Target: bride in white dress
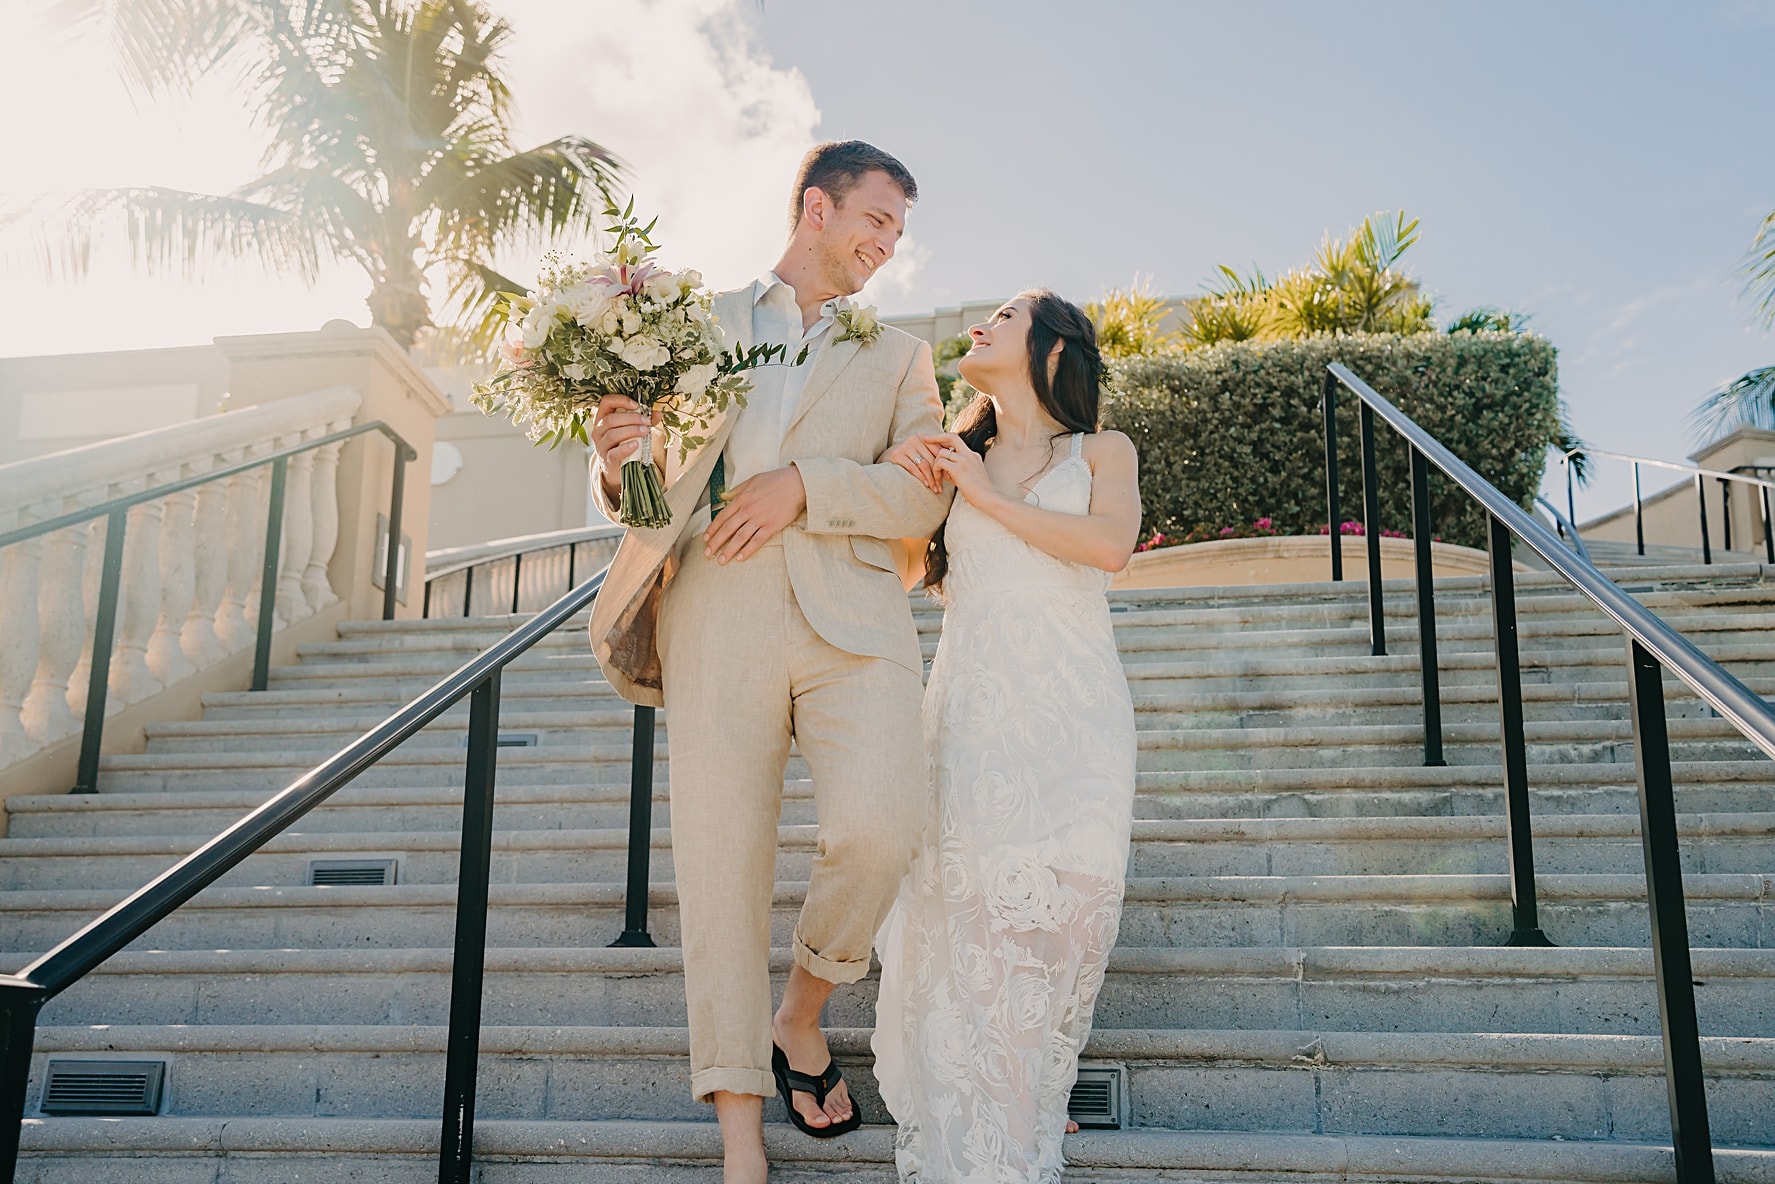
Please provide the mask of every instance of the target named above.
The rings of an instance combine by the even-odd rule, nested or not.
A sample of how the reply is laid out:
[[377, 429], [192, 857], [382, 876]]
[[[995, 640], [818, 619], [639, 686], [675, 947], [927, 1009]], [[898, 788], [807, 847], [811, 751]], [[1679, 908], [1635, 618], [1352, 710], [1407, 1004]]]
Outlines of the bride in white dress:
[[1096, 430], [1101, 364], [1091, 323], [1077, 307], [1044, 290], [1022, 294], [970, 331], [973, 344], [959, 371], [983, 395], [959, 416], [956, 434], [914, 438], [889, 455], [935, 489], [952, 482], [960, 496], [927, 553], [927, 583], [939, 587], [946, 615], [923, 706], [936, 809], [922, 850], [877, 941], [882, 974], [873, 1047], [882, 1095], [899, 1126], [895, 1152], [902, 1181], [1037, 1184], [1060, 1179], [1067, 1103], [1120, 917], [1135, 779], [1133, 707], [1113, 637], [1105, 590], [1132, 554], [1140, 523], [1136, 453], [1127, 436]]

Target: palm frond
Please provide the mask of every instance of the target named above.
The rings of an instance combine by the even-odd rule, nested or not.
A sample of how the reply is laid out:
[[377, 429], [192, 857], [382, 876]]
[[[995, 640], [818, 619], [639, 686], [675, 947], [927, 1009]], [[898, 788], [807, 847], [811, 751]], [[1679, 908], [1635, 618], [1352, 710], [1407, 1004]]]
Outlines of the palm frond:
[[218, 256], [239, 259], [256, 257], [268, 270], [293, 272], [310, 284], [318, 273], [317, 228], [301, 215], [240, 197], [211, 195], [161, 188], [86, 191], [50, 218], [39, 231], [39, 254], [46, 271], [81, 276], [88, 270], [95, 248], [108, 229], [121, 223], [132, 261], [152, 272], [173, 270], [188, 277], [198, 275], [207, 259]]
[[1775, 211], [1771, 211], [1760, 225], [1745, 263], [1746, 293], [1757, 299], [1765, 326], [1775, 328]]
[[1499, 332], [1524, 332], [1531, 318], [1530, 314], [1488, 306], [1479, 306], [1464, 313], [1452, 320], [1446, 328], [1445, 333], [1492, 331]]
[[556, 241], [565, 236], [595, 230], [613, 199], [613, 189], [623, 167], [612, 153], [584, 137], [570, 136], [496, 160], [481, 161], [446, 155], [438, 161], [415, 192], [416, 202], [439, 213], [439, 253], [445, 256], [486, 252], [486, 248], [522, 246], [535, 240]]
[[441, 330], [440, 345], [449, 344], [452, 358], [458, 361], [485, 361], [495, 346], [507, 322], [502, 299], [509, 295], [529, 295], [530, 290], [519, 282], [472, 258], [457, 258], [444, 261], [448, 282], [445, 297], [445, 327]]
[[1746, 426], [1775, 431], [1775, 365], [1751, 370], [1707, 397], [1686, 418], [1701, 444], [1710, 443], [1739, 427]]

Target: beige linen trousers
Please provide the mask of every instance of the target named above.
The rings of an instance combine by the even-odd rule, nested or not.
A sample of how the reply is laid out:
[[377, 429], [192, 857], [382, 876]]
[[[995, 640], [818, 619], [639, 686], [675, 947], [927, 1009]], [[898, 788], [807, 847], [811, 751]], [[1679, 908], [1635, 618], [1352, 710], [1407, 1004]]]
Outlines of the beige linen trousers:
[[[873, 940], [909, 864], [932, 805], [921, 733], [922, 656], [889, 540], [930, 535], [943, 520], [949, 505], [881, 456], [909, 435], [940, 430], [941, 412], [929, 345], [887, 326], [873, 343], [829, 341], [816, 358], [782, 441], [781, 460], [798, 468], [808, 495], [805, 515], [747, 561], [719, 565], [703, 557], [707, 481], [740, 410], [727, 412], [689, 456], [655, 446], [674, 521], [666, 528], [628, 530], [592, 610], [591, 646], [612, 686], [629, 701], [665, 707], [669, 726], [671, 827], [684, 956], [693, 1096], [703, 1101], [716, 1091], [772, 1096], [769, 958], [779, 805], [792, 740], [810, 766], [818, 814], [817, 854], [791, 944], [796, 964], [831, 983], [853, 983], [867, 972]], [[731, 339], [749, 347], [752, 287], [716, 297], [714, 312]], [[600, 466], [594, 461], [593, 487], [605, 502]]]

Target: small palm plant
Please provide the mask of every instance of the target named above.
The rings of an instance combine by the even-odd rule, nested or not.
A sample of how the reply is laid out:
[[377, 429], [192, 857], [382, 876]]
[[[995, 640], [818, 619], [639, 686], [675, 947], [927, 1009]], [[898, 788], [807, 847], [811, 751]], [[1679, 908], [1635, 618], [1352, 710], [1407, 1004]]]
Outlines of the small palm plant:
[[433, 327], [430, 278], [442, 276], [448, 324], [438, 339], [447, 354], [485, 350], [498, 326], [491, 313], [498, 293], [524, 290], [492, 267], [498, 251], [545, 245], [591, 232], [608, 206], [620, 167], [610, 152], [587, 138], [570, 135], [521, 151], [512, 143], [512, 101], [499, 56], [511, 29], [478, 0], [59, 0], [55, 8], [67, 18], [106, 21], [118, 45], [126, 76], [141, 92], [188, 91], [197, 80], [218, 70], [239, 70], [268, 139], [261, 176], [224, 195], [146, 188], [87, 191], [55, 217], [45, 238], [45, 262], [77, 275], [85, 270], [101, 235], [121, 222], [134, 260], [152, 271], [176, 268], [190, 276], [216, 258], [257, 258], [270, 269], [312, 282], [324, 261], [354, 262], [369, 275], [371, 320], [407, 347]]
[[[1688, 417], [1692, 427], [1704, 442], [1712, 442], [1740, 425], [1775, 431], [1775, 365], [1752, 369], [1710, 395]], [[1760, 225], [1743, 268], [1746, 281], [1746, 292], [1756, 298], [1764, 328], [1775, 327], [1775, 211], [1771, 211]]]
[[1128, 289], [1106, 289], [1099, 301], [1086, 304], [1084, 311], [1095, 324], [1099, 349], [1106, 358], [1117, 358], [1148, 356], [1176, 347], [1176, 335], [1160, 328], [1170, 310], [1169, 302], [1151, 291], [1151, 279], [1137, 274]]

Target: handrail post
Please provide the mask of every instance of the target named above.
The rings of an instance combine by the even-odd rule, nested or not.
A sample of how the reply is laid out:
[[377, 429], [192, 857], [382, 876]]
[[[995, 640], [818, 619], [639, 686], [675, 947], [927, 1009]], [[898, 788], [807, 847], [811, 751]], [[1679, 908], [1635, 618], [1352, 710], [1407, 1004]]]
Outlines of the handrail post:
[[251, 685], [251, 690], [257, 692], [267, 690], [270, 659], [272, 630], [275, 618], [275, 599], [280, 557], [282, 526], [287, 474], [287, 463], [285, 457], [273, 461], [255, 643], [255, 654]]
[[1574, 465], [1572, 455], [1568, 454], [1564, 457], [1567, 499], [1567, 518], [1576, 532], [1577, 515], [1575, 509], [1575, 495], [1574, 488], [1575, 482]]
[[1326, 481], [1328, 512], [1328, 528], [1331, 562], [1331, 581], [1341, 582], [1344, 578], [1341, 548], [1341, 512], [1339, 490], [1336, 419], [1335, 415], [1338, 381], [1335, 376], [1328, 373], [1323, 381], [1322, 398], [1326, 456]]
[[1442, 766], [1446, 764], [1443, 749], [1434, 599], [1431, 515], [1428, 487], [1428, 461], [1415, 446], [1408, 445], [1410, 461], [1417, 601], [1420, 644], [1420, 661], [1424, 702], [1424, 766]]
[[1759, 486], [1761, 497], [1762, 519], [1766, 557], [1768, 563], [1775, 565], [1775, 533], [1771, 529], [1771, 512], [1769, 491], [1768, 486]]
[[388, 517], [389, 531], [384, 575], [383, 620], [394, 620], [396, 615], [397, 585], [400, 570], [400, 546], [404, 500], [405, 469], [408, 458], [405, 446], [397, 445], [395, 449], [391, 482], [390, 505]]
[[438, 1184], [470, 1184], [478, 1054], [482, 1009], [501, 672], [495, 669], [471, 693], [452, 978]]
[[1722, 494], [1722, 520], [1723, 550], [1729, 553], [1732, 549], [1732, 509], [1729, 483], [1726, 478], [1717, 478]]
[[1364, 525], [1367, 553], [1371, 654], [1378, 656], [1386, 655], [1384, 608], [1381, 585], [1382, 579], [1379, 514], [1378, 471], [1375, 442], [1373, 410], [1365, 400], [1359, 404], [1360, 435], [1363, 477]]
[[116, 630], [116, 620], [127, 513], [123, 508], [107, 514], [99, 593], [80, 752], [78, 758], [74, 793], [95, 793], [106, 713], [109, 671]]
[[41, 986], [24, 978], [0, 975], [0, 1181], [12, 1182], [15, 1175], [38, 1015], [46, 995]]
[[611, 946], [651, 948], [656, 945], [648, 932], [648, 898], [650, 870], [653, 775], [656, 711], [652, 706], [636, 705], [634, 713], [631, 772], [631, 795], [624, 930]]
[[464, 569], [465, 585], [463, 604], [463, 618], [471, 617], [474, 566], [472, 564]]
[[569, 552], [567, 570], [567, 590], [571, 590], [575, 585], [577, 546], [577, 542], [569, 544]]
[[1637, 550], [1637, 554], [1643, 557], [1645, 553], [1643, 502], [1641, 487], [1641, 465], [1636, 461], [1633, 465], [1634, 491], [1634, 508]]
[[1710, 565], [1712, 560], [1705, 492], [1705, 477], [1698, 472], [1695, 477], [1695, 485], [1698, 501], [1700, 531], [1704, 565]]
[[1663, 1041], [1676, 1173], [1679, 1184], [1713, 1184], [1714, 1169], [1685, 909], [1661, 665], [1632, 635], [1628, 636], [1630, 697], [1651, 939]]
[[513, 555], [514, 570], [513, 575], [513, 586], [511, 606], [511, 613], [515, 615], [519, 612], [521, 581], [522, 552]]
[[1509, 852], [1513, 928], [1507, 946], [1552, 946], [1539, 926], [1527, 769], [1519, 652], [1511, 549], [1513, 540], [1508, 526], [1494, 515], [1488, 514], [1492, 604], [1498, 677], [1502, 755], [1506, 797], [1506, 835]]

